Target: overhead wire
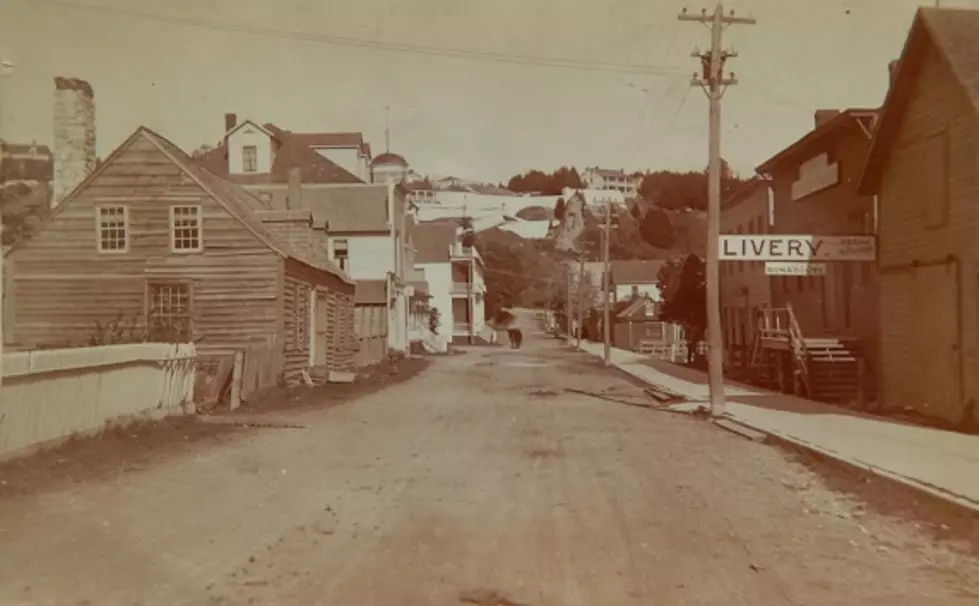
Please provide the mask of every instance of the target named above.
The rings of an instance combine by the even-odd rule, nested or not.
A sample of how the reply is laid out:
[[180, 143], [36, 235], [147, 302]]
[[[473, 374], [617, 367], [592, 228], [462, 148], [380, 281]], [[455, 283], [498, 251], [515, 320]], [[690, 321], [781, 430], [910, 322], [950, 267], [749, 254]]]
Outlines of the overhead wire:
[[308, 42], [447, 57], [534, 66], [574, 69], [591, 71], [669, 76], [682, 76], [687, 71], [679, 67], [657, 67], [649, 65], [590, 61], [552, 57], [540, 57], [463, 49], [388, 42], [343, 36], [320, 34], [260, 26], [243, 25], [191, 17], [166, 15], [145, 12], [128, 8], [73, 2], [62, 0], [33, 0], [33, 4], [39, 4], [73, 10], [115, 15], [127, 18], [153, 21], [206, 29]]

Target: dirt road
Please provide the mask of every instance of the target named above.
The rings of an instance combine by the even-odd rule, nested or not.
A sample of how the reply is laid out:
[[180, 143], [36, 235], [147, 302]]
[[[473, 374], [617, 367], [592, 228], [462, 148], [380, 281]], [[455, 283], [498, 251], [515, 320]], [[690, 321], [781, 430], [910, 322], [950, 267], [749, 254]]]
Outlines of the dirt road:
[[704, 422], [559, 391], [567, 387], [596, 390], [628, 384], [584, 355], [560, 350], [555, 342], [530, 339], [522, 351], [490, 347], [438, 360], [420, 377], [339, 407], [291, 413], [292, 428], [257, 429], [159, 461], [150, 466], [60, 491], [0, 500], [0, 604], [123, 605], [227, 604], [397, 606], [511, 603], [490, 598], [493, 592], [526, 606], [725, 605], [962, 605], [979, 603], [979, 566], [971, 544], [936, 538], [921, 525], [884, 516], [828, 489], [820, 476], [776, 449], [738, 438]]

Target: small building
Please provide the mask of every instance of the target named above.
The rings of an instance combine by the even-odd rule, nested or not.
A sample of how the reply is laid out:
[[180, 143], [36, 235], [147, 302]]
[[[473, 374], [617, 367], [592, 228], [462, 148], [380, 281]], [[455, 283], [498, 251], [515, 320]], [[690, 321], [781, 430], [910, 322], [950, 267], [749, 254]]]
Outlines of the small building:
[[[735, 367], [742, 368], [749, 362], [750, 351], [757, 337], [757, 318], [762, 312], [771, 307], [770, 278], [765, 274], [765, 263], [758, 261], [722, 261], [719, 268], [720, 284], [721, 315], [726, 357]], [[722, 201], [721, 234], [766, 234], [770, 231], [771, 205], [771, 189], [768, 182], [757, 176]]]
[[346, 371], [353, 366], [353, 280], [329, 260], [318, 257], [313, 243], [311, 213], [273, 211], [252, 194], [198, 167], [187, 154], [158, 134], [142, 126], [115, 150], [106, 161], [70, 193], [35, 234], [13, 246], [5, 255], [10, 291], [5, 307], [6, 338], [19, 349], [86, 345], [119, 339], [196, 343], [200, 356], [222, 355], [264, 344], [281, 360], [281, 375], [288, 381], [299, 380], [303, 371], [319, 369]]
[[979, 376], [974, 371], [979, 361], [979, 327], [976, 311], [979, 258], [976, 233], [979, 222], [979, 88], [976, 67], [979, 63], [979, 10], [919, 8], [916, 13], [899, 60], [892, 65], [892, 80], [860, 179], [860, 195], [879, 197], [878, 263], [880, 286], [881, 405], [888, 410], [913, 410], [922, 415], [958, 424], [978, 420], [976, 402], [979, 397]]
[[[612, 301], [619, 301], [630, 300], [640, 296], [645, 296], [654, 301], [662, 301], [662, 295], [658, 285], [659, 273], [665, 262], [661, 260], [613, 260], [609, 262], [610, 272], [609, 285]], [[599, 289], [602, 284], [599, 280]]]

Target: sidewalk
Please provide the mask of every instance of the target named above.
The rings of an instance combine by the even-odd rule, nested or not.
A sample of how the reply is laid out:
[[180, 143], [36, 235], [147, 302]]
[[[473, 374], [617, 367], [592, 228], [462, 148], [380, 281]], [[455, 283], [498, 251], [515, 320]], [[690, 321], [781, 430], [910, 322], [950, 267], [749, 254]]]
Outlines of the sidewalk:
[[[805, 448], [892, 479], [977, 511], [979, 505], [979, 437], [917, 426], [866, 415], [847, 409], [728, 381], [725, 388], [726, 414], [737, 422]], [[633, 352], [612, 348], [612, 362], [617, 368], [646, 383], [696, 402], [709, 403], [709, 390], [705, 373], [654, 359]], [[583, 351], [599, 357], [603, 355], [603, 344], [582, 342]]]

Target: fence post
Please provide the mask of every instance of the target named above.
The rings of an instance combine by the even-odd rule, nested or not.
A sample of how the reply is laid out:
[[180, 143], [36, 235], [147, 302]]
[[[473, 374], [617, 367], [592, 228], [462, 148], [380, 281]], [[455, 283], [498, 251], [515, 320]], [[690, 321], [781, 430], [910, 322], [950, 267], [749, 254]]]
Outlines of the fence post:
[[241, 389], [242, 381], [243, 359], [244, 356], [242, 351], [236, 351], [234, 357], [231, 382], [230, 399], [229, 407], [232, 411], [238, 409], [241, 403]]

